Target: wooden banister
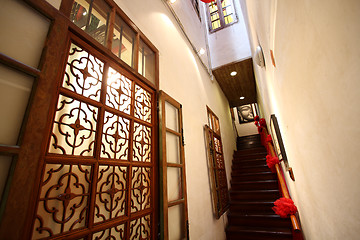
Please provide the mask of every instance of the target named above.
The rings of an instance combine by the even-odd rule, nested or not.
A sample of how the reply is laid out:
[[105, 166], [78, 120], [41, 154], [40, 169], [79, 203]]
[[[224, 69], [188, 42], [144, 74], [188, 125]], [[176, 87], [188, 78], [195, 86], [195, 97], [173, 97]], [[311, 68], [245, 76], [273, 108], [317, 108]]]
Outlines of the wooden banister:
[[[281, 191], [284, 198], [286, 198], [291, 199], [290, 195], [286, 186], [285, 180], [284, 178], [279, 164], [276, 164], [275, 167]], [[296, 232], [300, 232], [300, 226], [298, 221], [295, 215], [290, 215], [290, 217], [292, 224], [293, 230]], [[274, 148], [271, 142], [267, 142], [265, 143], [269, 146], [268, 147], [270, 154], [272, 157], [277, 156], [275, 152]], [[265, 137], [268, 136], [268, 132], [266, 128], [264, 126], [263, 129]]]

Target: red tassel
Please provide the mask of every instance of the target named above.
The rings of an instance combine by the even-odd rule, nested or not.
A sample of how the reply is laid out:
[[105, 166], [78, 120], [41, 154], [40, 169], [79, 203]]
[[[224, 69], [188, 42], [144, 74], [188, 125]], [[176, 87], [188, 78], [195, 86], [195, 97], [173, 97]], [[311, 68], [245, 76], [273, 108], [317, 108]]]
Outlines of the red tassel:
[[260, 126], [265, 127], [266, 127], [266, 122], [264, 118], [262, 118], [259, 120]]
[[266, 160], [268, 167], [272, 170], [270, 171], [275, 172], [276, 168], [275, 170], [275, 166], [277, 163], [278, 165], [280, 161], [279, 161], [278, 157], [275, 156], [273, 157], [269, 155], [266, 156]]
[[276, 214], [283, 218], [289, 217], [289, 215], [292, 215], [296, 213], [297, 212], [297, 208], [292, 200], [287, 198], [280, 198], [274, 202], [274, 207], [272, 208]]
[[272, 142], [272, 138], [270, 134], [268, 136], [267, 134], [266, 142]]
[[254, 119], [257, 123], [258, 122], [260, 118], [258, 117], [260, 116], [255, 116]]

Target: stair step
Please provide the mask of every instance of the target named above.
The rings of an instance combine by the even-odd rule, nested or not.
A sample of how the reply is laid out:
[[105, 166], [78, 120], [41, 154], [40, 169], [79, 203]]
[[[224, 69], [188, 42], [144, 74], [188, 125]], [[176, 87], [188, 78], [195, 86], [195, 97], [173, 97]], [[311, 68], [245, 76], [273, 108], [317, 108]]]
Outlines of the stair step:
[[238, 164], [236, 164], [232, 166], [232, 174], [233, 172], [236, 176], [237, 173], [250, 173], [265, 172], [269, 170], [268, 166], [265, 164], [249, 166], [250, 165], [244, 166], [242, 166]]
[[274, 201], [280, 197], [280, 193], [279, 190], [248, 190], [242, 191], [234, 190], [230, 190], [230, 199], [233, 200], [255, 200], [253, 201], [260, 200], [267, 200], [271, 201], [274, 200]]
[[237, 161], [253, 159], [265, 159], [267, 154], [268, 153], [256, 153], [250, 154], [252, 153], [246, 154], [237, 154], [236, 151], [233, 155], [234, 160]]
[[233, 173], [231, 175], [232, 179], [230, 179], [234, 182], [243, 181], [250, 181], [269, 180], [277, 180], [277, 177], [275, 173], [272, 173], [270, 169], [269, 170], [265, 172], [251, 173], [243, 173], [239, 174]]
[[233, 160], [232, 166], [234, 167], [249, 166], [253, 166], [262, 165], [266, 164], [266, 162], [265, 158], [261, 158], [263, 159], [257, 159], [243, 160], [237, 161]]
[[274, 190], [278, 189], [278, 181], [276, 180], [262, 180], [258, 181], [247, 181], [235, 182], [231, 181], [231, 189], [234, 190], [260, 190], [269, 189]]
[[255, 142], [261, 142], [261, 138], [260, 134], [257, 134], [249, 136], [238, 137], [237, 140], [238, 143], [242, 143]]
[[290, 218], [281, 218], [280, 216], [273, 214], [245, 214], [231, 213], [231, 211], [228, 215], [229, 223], [229, 225], [236, 226], [240, 226], [261, 227], [273, 227], [290, 228], [292, 227]]
[[235, 152], [235, 155], [243, 155], [257, 153], [267, 153], [266, 150], [266, 148], [259, 143], [258, 145], [254, 145], [253, 147], [248, 148], [240, 149]]
[[230, 212], [235, 212], [241, 214], [274, 214], [274, 212], [272, 208], [274, 205], [274, 201], [236, 201], [232, 200], [230, 203]]
[[280, 192], [278, 188], [278, 182], [276, 174], [271, 172], [266, 163], [266, 150], [261, 144], [260, 134], [242, 137], [237, 139], [237, 143], [238, 151], [234, 152], [233, 156], [231, 178], [230, 203], [228, 218], [229, 225], [226, 230], [226, 235], [228, 240], [236, 239], [247, 240], [288, 240], [292, 239], [292, 233], [291, 222], [289, 218], [284, 219], [275, 214], [272, 208], [275, 202], [280, 196]]
[[262, 240], [283, 240], [292, 239], [292, 234], [291, 229], [283, 228], [270, 228], [252, 227], [244, 226], [246, 227], [233, 226], [229, 226], [226, 230], [227, 239], [230, 240], [234, 239], [257, 240], [261, 239]]

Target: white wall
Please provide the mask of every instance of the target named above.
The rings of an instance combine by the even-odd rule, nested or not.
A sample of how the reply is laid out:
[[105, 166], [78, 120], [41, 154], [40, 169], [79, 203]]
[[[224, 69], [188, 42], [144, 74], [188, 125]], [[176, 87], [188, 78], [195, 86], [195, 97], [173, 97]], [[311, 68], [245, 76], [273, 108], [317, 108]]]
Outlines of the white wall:
[[[250, 57], [251, 55], [249, 40], [247, 33], [243, 15], [241, 9], [239, 2], [237, 0], [233, 0], [234, 4], [235, 10], [237, 14], [238, 22], [230, 26], [210, 34], [208, 30], [207, 31], [208, 37], [208, 41], [210, 52], [212, 67], [214, 69], [223, 65], [233, 62], [241, 61]], [[203, 14], [206, 8], [204, 2], [199, 4], [203, 7]], [[208, 29], [208, 25], [207, 21], [204, 21], [207, 30]], [[205, 13], [204, 18], [205, 20]]]
[[[360, 49], [357, 45], [360, 41], [360, 1], [354, 0], [342, 1], [338, 0], [300, 1], [280, 1], [241, 0], [248, 19], [252, 52], [259, 42], [264, 50], [266, 68], [254, 67], [262, 113], [268, 122], [271, 113], [275, 113], [278, 119], [290, 166], [293, 168], [296, 181], [292, 182], [286, 175], [292, 197], [298, 207], [304, 234], [307, 239], [358, 239], [360, 234], [360, 190], [357, 185], [360, 181], [360, 163], [357, 156], [360, 145], [359, 137], [360, 129], [357, 123], [360, 116], [360, 108], [356, 106], [360, 101], [360, 67]], [[271, 65], [270, 48], [275, 54], [276, 68]]]
[[[169, 4], [176, 14], [182, 25], [186, 33], [190, 39], [193, 45], [197, 52], [199, 52], [201, 48], [208, 51], [207, 46], [206, 32], [207, 30], [206, 25], [202, 23], [204, 23], [204, 16], [200, 20], [190, 0], [186, 1], [177, 1], [173, 4]], [[209, 58], [209, 52], [205, 50], [205, 54], [202, 55], [198, 54], [207, 69], [211, 69]], [[200, 15], [201, 13], [201, 7], [199, 7]], [[199, 0], [199, 6], [201, 3]]]
[[[228, 177], [230, 181], [230, 171], [232, 156], [235, 146], [235, 136], [232, 128], [231, 117], [227, 101], [218, 84], [210, 79], [208, 74], [194, 54], [190, 45], [186, 40], [169, 11], [162, 1], [156, 0], [149, 1], [137, 0], [128, 1], [124, 0], [118, 0], [117, 3], [120, 7], [132, 20], [159, 50], [160, 56], [160, 88], [183, 105], [183, 112], [185, 143], [185, 153], [188, 203], [190, 234], [190, 239], [225, 239], [224, 229], [226, 221], [225, 216], [219, 220], [214, 219], [212, 211], [209, 178], [207, 164], [203, 127], [207, 122], [206, 104], [219, 116]], [[193, 44], [202, 44], [196, 42]]]

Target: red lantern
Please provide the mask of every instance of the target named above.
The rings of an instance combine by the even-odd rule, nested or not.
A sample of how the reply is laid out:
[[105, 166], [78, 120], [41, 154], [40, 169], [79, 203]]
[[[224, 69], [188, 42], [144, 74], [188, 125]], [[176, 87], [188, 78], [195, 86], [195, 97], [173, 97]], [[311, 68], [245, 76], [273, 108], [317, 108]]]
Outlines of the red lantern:
[[205, 3], [209, 3], [215, 0], [200, 0]]

